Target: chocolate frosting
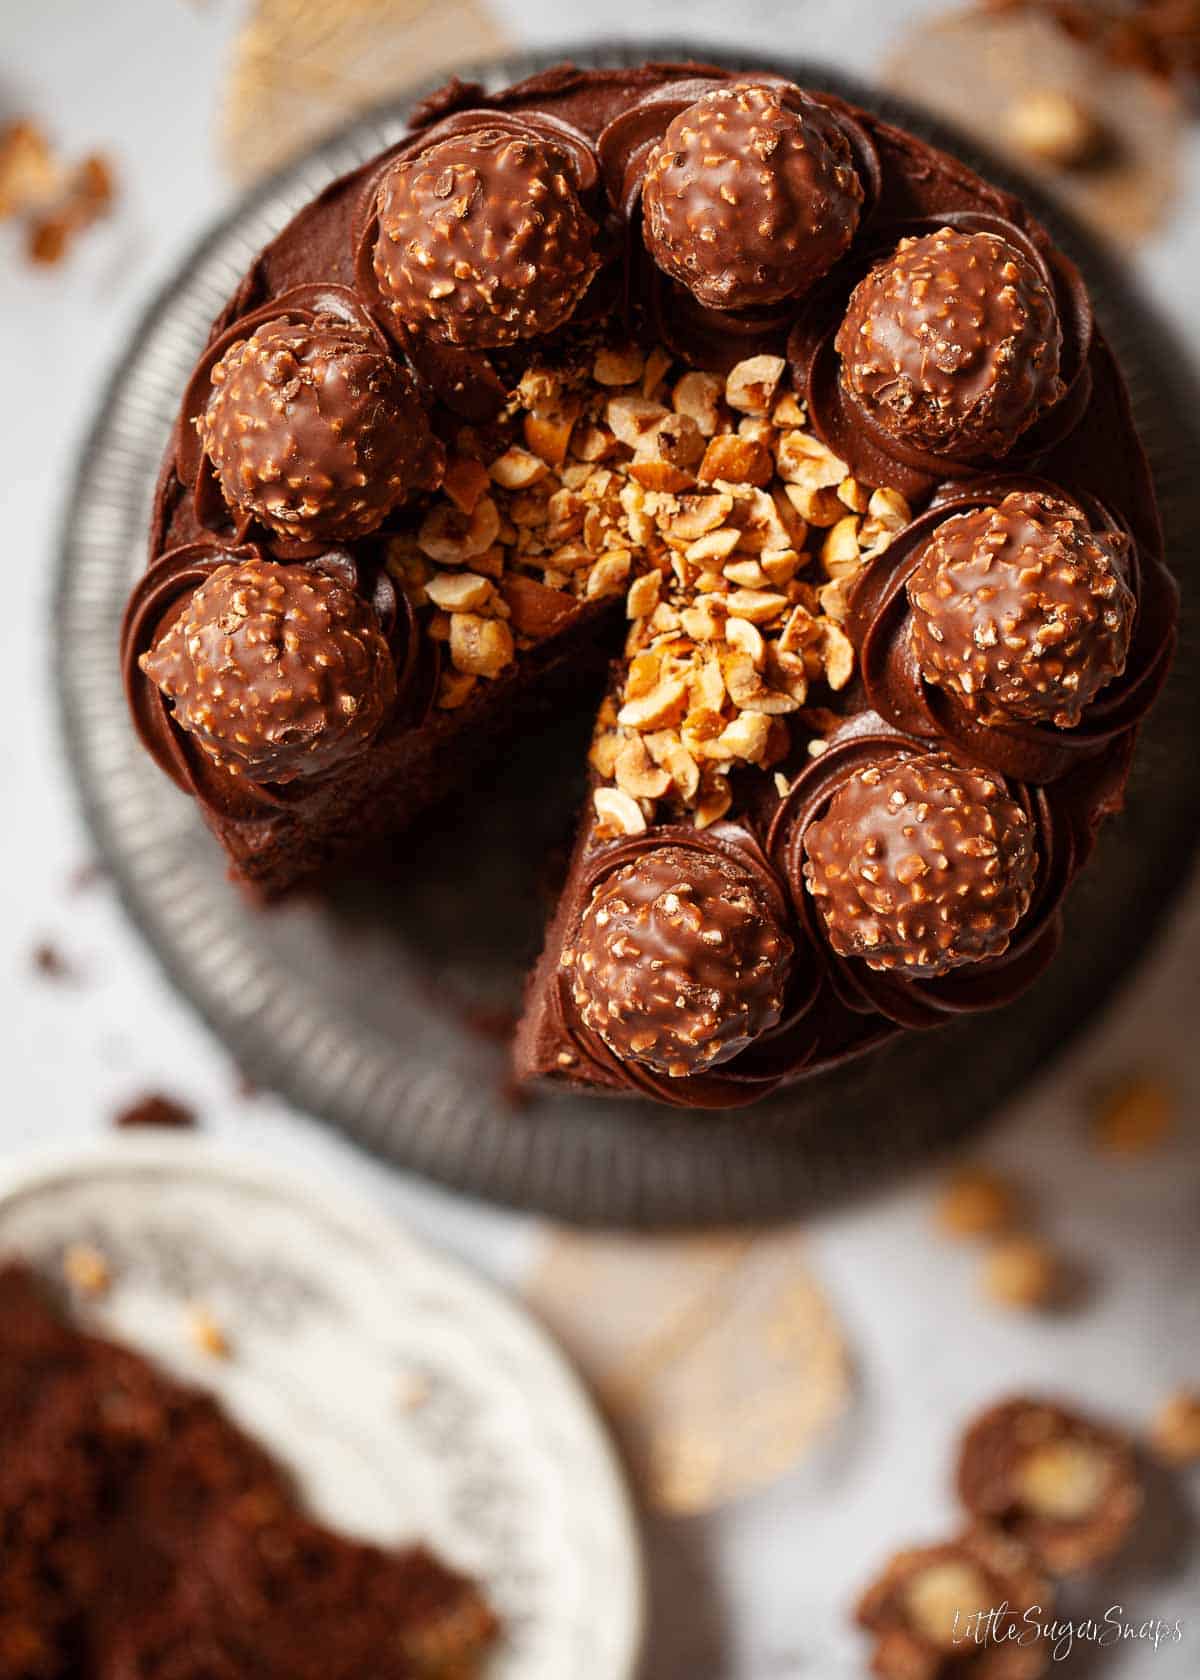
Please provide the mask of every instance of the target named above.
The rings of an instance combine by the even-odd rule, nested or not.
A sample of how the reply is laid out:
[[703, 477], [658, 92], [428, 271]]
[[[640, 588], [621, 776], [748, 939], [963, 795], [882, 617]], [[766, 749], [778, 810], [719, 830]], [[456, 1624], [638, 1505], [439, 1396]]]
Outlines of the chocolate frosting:
[[[969, 483], [943, 485], [934, 500], [857, 579], [849, 598], [847, 628], [858, 650], [862, 679], [870, 705], [898, 729], [928, 740], [950, 740], [961, 752], [1007, 776], [1038, 784], [1058, 780], [1084, 760], [1109, 752], [1116, 737], [1134, 729], [1160, 690], [1173, 653], [1178, 596], [1175, 582], [1157, 555], [1146, 551], [1121, 518], [1090, 495], [1077, 493], [1038, 478], [1015, 475], [984, 475]], [[1098, 691], [1074, 727], [1064, 730], [1052, 724], [981, 718], [949, 690], [924, 683], [910, 633], [911, 611], [906, 589], [937, 529], [950, 515], [998, 506], [1008, 494], [1027, 493], [1062, 498], [1082, 506], [1094, 530], [1108, 537], [1125, 560], [1127, 584], [1135, 602], [1132, 631], [1123, 671]]]

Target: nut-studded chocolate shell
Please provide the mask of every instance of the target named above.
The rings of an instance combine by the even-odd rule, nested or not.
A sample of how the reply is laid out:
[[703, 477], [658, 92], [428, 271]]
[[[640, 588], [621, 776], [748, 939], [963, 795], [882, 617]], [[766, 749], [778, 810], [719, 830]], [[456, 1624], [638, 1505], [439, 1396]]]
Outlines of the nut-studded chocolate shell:
[[377, 232], [372, 264], [380, 297], [402, 326], [454, 345], [486, 350], [552, 332], [569, 319], [599, 266], [596, 226], [581, 204], [565, 151], [535, 133], [515, 133], [508, 125], [493, 123], [438, 139], [414, 156], [395, 160], [378, 183], [376, 205]]
[[821, 107], [797, 89], [747, 82], [710, 91], [672, 120], [648, 160], [642, 186], [643, 238], [657, 266], [693, 293], [706, 306], [720, 310], [770, 307], [804, 292], [842, 257], [855, 235], [865, 195], [848, 139]]
[[255, 781], [278, 784], [327, 774], [364, 747], [390, 715], [396, 700], [396, 674], [392, 653], [371, 603], [334, 572], [308, 566], [251, 558], [217, 567], [185, 601], [170, 624], [160, 630], [138, 660], [141, 670], [171, 702], [173, 720], [222, 768]]
[[1062, 335], [1053, 290], [1019, 245], [993, 231], [946, 228], [901, 240], [889, 258], [875, 266], [856, 286], [835, 339], [843, 386], [853, 406], [894, 441], [968, 462], [1005, 456], [1042, 413], [1059, 401], [1064, 389], [1059, 372]]
[[[195, 734], [179, 726], [171, 701], [143, 669], [141, 661], [178, 620], [198, 591], [219, 571], [266, 561], [262, 551], [253, 545], [229, 546], [207, 541], [185, 545], [162, 556], [140, 580], [125, 613], [121, 635], [121, 659], [125, 687], [135, 727], [148, 752], [171, 779], [215, 815], [245, 821], [259, 821], [309, 798], [317, 782], [302, 776], [284, 784], [256, 781], [240, 766], [230, 770], [218, 757], [202, 749]], [[382, 721], [381, 734], [422, 714], [436, 685], [436, 664], [425, 669], [411, 605], [383, 569], [369, 574], [346, 554], [328, 553], [307, 564], [352, 591], [362, 592], [387, 643], [394, 677], [395, 697], [390, 718]]]
[[831, 946], [841, 958], [859, 958], [873, 969], [930, 979], [1004, 953], [1031, 900], [1037, 866], [1032, 822], [1001, 781], [989, 772], [959, 765], [943, 754], [884, 758], [858, 769], [840, 787], [804, 835], [806, 886], [816, 901]]
[[946, 690], [982, 722], [1015, 721], [1073, 729], [1101, 690], [1125, 670], [1136, 602], [1126, 580], [1128, 536], [1110, 528], [1093, 529], [1079, 505], [1047, 491], [1012, 490], [999, 503], [946, 517], [928, 541], [907, 583], [913, 655], [924, 681]]
[[194, 419], [199, 441], [241, 533], [252, 519], [292, 545], [349, 541], [369, 535], [416, 490], [432, 487], [440, 476], [442, 457], [410, 375], [371, 327], [347, 312], [287, 308], [254, 323], [244, 337], [236, 337], [209, 366], [207, 396]]
[[[1119, 737], [1130, 735], [1157, 695], [1168, 669], [1174, 644], [1178, 591], [1160, 558], [1133, 540], [1128, 528], [1097, 500], [1033, 476], [996, 474], [942, 487], [932, 502], [856, 580], [848, 600], [847, 629], [857, 647], [863, 683], [871, 706], [900, 730], [932, 742], [946, 742], [1004, 775], [1039, 784], [1062, 779], [1086, 761], [1109, 757]], [[1114, 557], [1134, 603], [1129, 646], [1122, 671], [1098, 689], [1073, 727], [993, 716], [986, 722], [950, 687], [927, 684], [912, 636], [908, 586], [937, 531], [951, 515], [992, 510], [1013, 494], [1050, 497], [1080, 507], [1096, 542]]]
[[[913, 1030], [935, 1027], [954, 1016], [993, 1008], [1019, 995], [1033, 983], [1051, 961], [1061, 938], [1061, 901], [1091, 841], [1091, 831], [1080, 832], [1072, 821], [1070, 794], [1060, 803], [1042, 791], [1015, 784], [1009, 791], [1029, 819], [1037, 865], [1028, 905], [1003, 952], [931, 977], [921, 977], [905, 966], [875, 970], [859, 956], [841, 956], [830, 946], [825, 921], [808, 886], [806, 837], [812, 825], [826, 814], [835, 796], [861, 772], [901, 759], [929, 757], [928, 752], [888, 727], [868, 710], [831, 736], [824, 752], [800, 772], [772, 815], [765, 849], [787, 885], [797, 915], [806, 925], [815, 948], [825, 954], [831, 984], [846, 1008], [879, 1015], [898, 1026]], [[1084, 801], [1095, 795], [1081, 786], [1077, 795]]]
[[751, 871], [736, 867], [727, 854], [662, 844], [622, 863], [595, 886], [561, 961], [580, 1020], [618, 1055], [673, 1078], [687, 1077], [733, 1058], [781, 1020], [792, 956], [792, 943], [778, 913], [778, 896], [764, 894]]
[[[1065, 255], [1004, 215], [954, 209], [941, 216], [910, 219], [876, 227], [868, 240], [858, 242], [850, 257], [803, 302], [788, 339], [787, 353], [799, 388], [806, 392], [812, 428], [857, 477], [867, 483], [895, 488], [915, 502], [926, 500], [939, 481], [1036, 462], [1072, 433], [1087, 407], [1092, 387], [1090, 360], [1093, 338], [1093, 317], [1087, 290], [1077, 269]], [[946, 230], [965, 237], [985, 235], [1013, 248], [1051, 296], [1060, 334], [1057, 395], [1010, 441], [1003, 455], [930, 448], [917, 439], [886, 428], [873, 408], [847, 388], [837, 344], [855, 288], [892, 259], [901, 240], [930, 238]]]
[[[724, 95], [736, 82], [752, 80], [754, 87], [768, 91], [786, 108], [788, 101], [803, 100], [805, 122], [823, 136], [830, 153], [848, 157], [862, 195], [856, 227], [860, 235], [874, 211], [881, 190], [882, 172], [877, 147], [851, 108], [834, 95], [799, 90], [783, 77], [760, 73], [750, 78], [695, 76], [654, 87], [609, 122], [600, 134], [598, 149], [609, 198], [627, 228], [626, 279], [630, 300], [641, 299], [659, 340], [691, 365], [724, 374], [741, 359], [758, 354], [783, 354], [795, 314], [795, 298], [747, 307], [714, 306], [662, 270], [647, 252], [643, 229], [642, 193], [646, 169], [672, 122], [710, 95]], [[732, 211], [726, 200], [721, 200], [722, 213]]]
[[996, 1524], [1018, 1538], [1055, 1574], [1069, 1574], [1106, 1565], [1127, 1541], [1144, 1504], [1142, 1476], [1130, 1441], [1118, 1432], [1051, 1400], [1021, 1397], [991, 1407], [969, 1425], [960, 1448], [956, 1481], [960, 1498], [976, 1520]]
[[875, 1638], [870, 1671], [880, 1680], [951, 1680], [951, 1676], [977, 1672], [988, 1680], [1039, 1680], [1050, 1668], [1051, 1649], [1047, 1640], [1028, 1638], [1026, 1612], [1045, 1622], [1053, 1619], [1054, 1586], [1034, 1555], [1014, 1537], [980, 1526], [942, 1543], [910, 1548], [895, 1553], [858, 1600], [856, 1621]]
[[[718, 874], [723, 881], [753, 882], [753, 898], [763, 907], [769, 924], [783, 930], [792, 956], [777, 1023], [761, 1029], [756, 1040], [729, 1059], [697, 1066], [691, 1073], [673, 1074], [651, 1066], [639, 1056], [620, 1053], [587, 1023], [574, 996], [574, 961], [560, 964], [553, 981], [553, 1007], [559, 1033], [572, 1047], [572, 1063], [589, 1067], [601, 1086], [634, 1092], [676, 1106], [692, 1108], [734, 1108], [760, 1099], [801, 1068], [820, 1046], [827, 1023], [820, 1008], [820, 967], [791, 917], [777, 877], [751, 833], [739, 825], [719, 822], [703, 832], [690, 826], [666, 825], [628, 839], [594, 845], [559, 914], [566, 917], [566, 945], [571, 946], [584, 913], [604, 886], [620, 869], [666, 850], [695, 857], [694, 872]], [[846, 1032], [844, 1018], [833, 1024], [834, 1055], [855, 1053], [880, 1039], [871, 1029]]]

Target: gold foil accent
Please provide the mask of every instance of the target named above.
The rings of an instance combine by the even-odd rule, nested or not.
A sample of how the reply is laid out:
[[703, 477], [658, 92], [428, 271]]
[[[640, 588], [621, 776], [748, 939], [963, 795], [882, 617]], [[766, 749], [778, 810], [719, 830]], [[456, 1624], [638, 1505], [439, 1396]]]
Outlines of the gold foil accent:
[[248, 18], [235, 40], [228, 82], [219, 121], [219, 151], [235, 180], [247, 185], [350, 118], [354, 113], [440, 71], [451, 72], [465, 61], [485, 57], [506, 45], [502, 33], [481, 0], [252, 0]]
[[558, 1233], [548, 1239], [525, 1290], [530, 1303], [572, 1354], [614, 1424], [646, 1500], [661, 1510], [681, 1514], [705, 1511], [777, 1480], [804, 1459], [850, 1403], [850, 1360], [844, 1333], [808, 1265], [805, 1240], [798, 1231], [762, 1235], [734, 1233], [683, 1238], [606, 1237]]

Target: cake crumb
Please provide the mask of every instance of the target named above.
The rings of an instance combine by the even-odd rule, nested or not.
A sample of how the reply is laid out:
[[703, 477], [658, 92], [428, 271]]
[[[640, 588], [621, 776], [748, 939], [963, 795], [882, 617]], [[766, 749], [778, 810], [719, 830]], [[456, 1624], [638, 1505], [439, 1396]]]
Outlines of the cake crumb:
[[1184, 1467], [1200, 1462], [1200, 1389], [1179, 1390], [1163, 1403], [1153, 1421], [1149, 1437], [1152, 1450], [1161, 1461], [1176, 1467]]
[[63, 1256], [63, 1272], [70, 1286], [81, 1294], [91, 1298], [99, 1298], [107, 1294], [111, 1286], [112, 1276], [108, 1260], [101, 1250], [89, 1243], [80, 1242], [68, 1245]]
[[1019, 1197], [1013, 1185], [1001, 1175], [985, 1168], [965, 1167], [956, 1171], [942, 1189], [934, 1211], [936, 1226], [943, 1235], [957, 1240], [996, 1235], [1012, 1228], [1018, 1211]]
[[58, 947], [48, 940], [37, 943], [32, 952], [32, 965], [36, 973], [47, 980], [64, 981], [73, 978], [75, 974], [75, 968]]
[[131, 1129], [145, 1127], [163, 1127], [173, 1129], [191, 1129], [197, 1125], [197, 1116], [192, 1108], [162, 1093], [151, 1092], [119, 1111], [113, 1118], [113, 1125], [119, 1129]]

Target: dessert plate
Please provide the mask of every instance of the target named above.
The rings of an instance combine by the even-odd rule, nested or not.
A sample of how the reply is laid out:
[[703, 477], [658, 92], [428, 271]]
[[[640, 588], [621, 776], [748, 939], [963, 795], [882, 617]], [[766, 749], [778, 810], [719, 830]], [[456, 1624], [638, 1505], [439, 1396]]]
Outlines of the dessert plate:
[[[85, 1242], [106, 1256], [112, 1285], [82, 1311], [89, 1327], [124, 1340], [185, 1380], [215, 1392], [232, 1416], [293, 1470], [308, 1507], [346, 1533], [387, 1545], [419, 1538], [482, 1583], [505, 1625], [504, 1640], [485, 1672], [493, 1680], [632, 1680], [641, 1643], [642, 1591], [638, 1537], [616, 1461], [584, 1392], [546, 1336], [505, 1299], [371, 1210], [226, 1156], [195, 1138], [119, 1139], [100, 1152], [4, 1170], [0, 1177], [0, 1255], [19, 1254], [61, 1287], [67, 1247]], [[229, 1341], [227, 1358], [203, 1352], [188, 1334], [189, 1314], [201, 1307]]]
[[[140, 751], [128, 719], [115, 652], [121, 611], [145, 551], [145, 531], [159, 458], [189, 369], [249, 257], [327, 182], [401, 135], [407, 109], [427, 88], [366, 116], [259, 188], [201, 243], [150, 312], [108, 389], [81, 464], [64, 531], [54, 620], [66, 739], [91, 824], [129, 910], [168, 970], [249, 1075], [394, 1161], [474, 1192], [582, 1220], [666, 1223], [747, 1219], [796, 1211], [957, 1138], [1013, 1093], [1087, 1021], [1134, 968], [1186, 876], [1200, 816], [1200, 759], [1193, 747], [1200, 666], [1200, 609], [1186, 577], [1200, 534], [1194, 463], [1200, 456], [1200, 401], [1187, 384], [1182, 360], [1112, 260], [1007, 170], [920, 114], [818, 65], [754, 61], [882, 112], [1018, 190], [1085, 271], [1101, 321], [1131, 384], [1136, 418], [1157, 472], [1172, 559], [1185, 584], [1179, 655], [1136, 758], [1125, 816], [1108, 826], [1097, 856], [1070, 898], [1066, 944], [1045, 979], [1010, 1009], [906, 1041], [855, 1066], [816, 1078], [743, 1114], [691, 1114], [614, 1100], [556, 1096], [515, 1103], [507, 1086], [505, 1034], [543, 927], [546, 887], [578, 806], [590, 717], [564, 718], [509, 745], [469, 792], [395, 846], [386, 871], [350, 885], [325, 902], [307, 901], [263, 917], [249, 917], [196, 810]], [[690, 56], [683, 46], [576, 51], [583, 65]], [[495, 87], [541, 69], [550, 59], [525, 57], [470, 71]]]

